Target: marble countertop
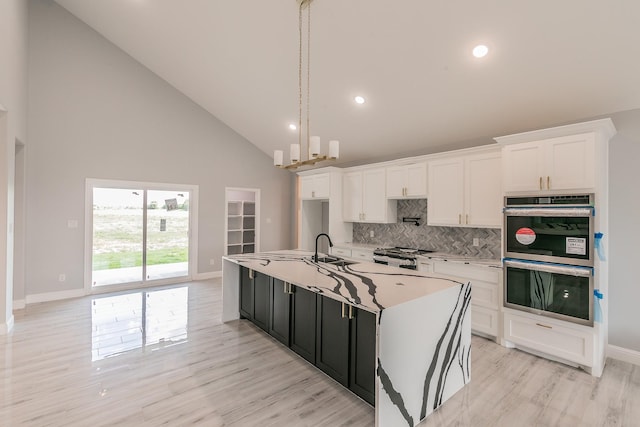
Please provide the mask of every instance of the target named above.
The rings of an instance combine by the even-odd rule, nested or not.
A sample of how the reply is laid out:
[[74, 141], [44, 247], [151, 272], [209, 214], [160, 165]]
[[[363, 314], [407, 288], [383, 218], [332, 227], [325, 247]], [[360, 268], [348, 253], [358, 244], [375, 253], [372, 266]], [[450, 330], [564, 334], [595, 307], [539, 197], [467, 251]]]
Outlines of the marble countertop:
[[398, 268], [380, 264], [365, 262], [342, 266], [313, 262], [313, 252], [299, 250], [287, 250], [261, 253], [226, 256], [224, 259], [295, 285], [304, 287], [337, 300], [342, 301], [375, 313], [380, 312], [384, 309], [412, 301], [449, 288], [462, 285], [461, 283], [447, 276]]
[[[426, 255], [422, 255], [421, 258], [442, 261], [448, 261], [483, 266], [501, 268], [503, 262], [499, 259], [480, 258], [460, 255], [436, 251], [437, 252], [430, 253]], [[377, 244], [354, 243], [350, 242], [334, 243], [334, 247], [353, 249], [362, 249], [373, 250], [382, 246]]]

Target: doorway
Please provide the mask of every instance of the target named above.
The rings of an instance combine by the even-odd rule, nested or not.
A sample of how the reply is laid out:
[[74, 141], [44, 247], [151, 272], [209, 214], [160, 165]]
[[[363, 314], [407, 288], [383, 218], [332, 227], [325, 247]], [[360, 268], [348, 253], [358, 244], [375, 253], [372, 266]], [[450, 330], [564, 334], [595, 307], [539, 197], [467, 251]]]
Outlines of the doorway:
[[254, 253], [260, 251], [260, 234], [259, 230], [260, 220], [260, 189], [236, 188], [226, 188], [225, 197], [225, 238], [224, 255], [233, 255], [247, 253]]
[[197, 199], [197, 186], [97, 180], [87, 180], [86, 233], [87, 243], [85, 267], [86, 287], [92, 292], [102, 292], [141, 286], [190, 280], [193, 269], [195, 245], [192, 238], [195, 223], [194, 204]]

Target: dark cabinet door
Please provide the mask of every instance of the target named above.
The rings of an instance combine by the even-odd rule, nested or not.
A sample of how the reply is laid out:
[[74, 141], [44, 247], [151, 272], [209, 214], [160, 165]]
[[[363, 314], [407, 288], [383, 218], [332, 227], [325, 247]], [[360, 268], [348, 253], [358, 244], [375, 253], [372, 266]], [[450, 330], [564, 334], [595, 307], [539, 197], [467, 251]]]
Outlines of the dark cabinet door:
[[268, 331], [269, 327], [270, 303], [270, 284], [271, 278], [268, 276], [254, 271], [253, 296], [254, 305], [253, 318], [253, 322], [263, 330]]
[[253, 320], [253, 280], [250, 276], [251, 270], [245, 267], [240, 267], [240, 305], [239, 309], [241, 317]]
[[270, 307], [269, 334], [287, 346], [290, 346], [290, 317], [291, 297], [286, 287], [291, 286], [281, 280], [273, 278], [271, 283], [270, 296]]
[[350, 322], [345, 312], [348, 307], [342, 303], [326, 297], [318, 296], [317, 308], [316, 366], [347, 388], [349, 383], [349, 330]]
[[359, 309], [353, 308], [353, 318], [351, 321], [351, 342], [350, 369], [349, 388], [364, 400], [372, 405], [375, 405], [375, 377], [376, 355], [376, 315], [372, 313]]
[[292, 286], [291, 325], [290, 348], [314, 365], [316, 361], [316, 300], [317, 294], [311, 291], [296, 286]]

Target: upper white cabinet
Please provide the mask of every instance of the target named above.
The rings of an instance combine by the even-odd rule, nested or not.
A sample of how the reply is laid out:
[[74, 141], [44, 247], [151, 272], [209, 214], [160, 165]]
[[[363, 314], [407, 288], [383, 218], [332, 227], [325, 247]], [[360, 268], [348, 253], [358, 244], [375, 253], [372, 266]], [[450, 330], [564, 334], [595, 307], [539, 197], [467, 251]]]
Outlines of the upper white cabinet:
[[428, 167], [428, 188], [427, 221], [428, 225], [451, 226], [501, 227], [502, 213], [501, 157], [499, 151], [480, 154], [446, 158], [430, 161]]
[[387, 200], [385, 190], [386, 178], [385, 169], [371, 169], [354, 171], [345, 173], [343, 179], [343, 221], [354, 222], [385, 223], [391, 223], [396, 222], [396, 207], [395, 202]]
[[387, 198], [395, 199], [412, 198], [427, 198], [427, 162], [421, 162], [419, 163], [388, 167], [386, 170], [386, 184]]
[[557, 137], [539, 141], [503, 146], [505, 192], [589, 189], [595, 188], [595, 135], [591, 133], [581, 134]]
[[330, 173], [323, 173], [321, 174], [305, 176], [300, 177], [301, 190], [300, 195], [301, 199], [330, 199]]

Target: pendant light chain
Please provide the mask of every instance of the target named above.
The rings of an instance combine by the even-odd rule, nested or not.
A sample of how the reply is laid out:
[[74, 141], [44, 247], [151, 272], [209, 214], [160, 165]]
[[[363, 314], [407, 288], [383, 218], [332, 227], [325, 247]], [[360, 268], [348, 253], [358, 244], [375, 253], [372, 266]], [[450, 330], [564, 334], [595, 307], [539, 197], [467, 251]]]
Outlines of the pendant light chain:
[[307, 125], [306, 123], [307, 131], [307, 158], [310, 159], [311, 158], [310, 135], [310, 45], [311, 23], [311, 0], [308, 3], [307, 40], [307, 100]]
[[298, 124], [299, 144], [302, 150], [302, 96], [303, 98], [302, 91], [302, 48], [303, 44], [302, 37], [302, 18], [304, 1], [301, 0], [299, 10], [299, 68], [298, 72], [299, 88], [299, 120]]

